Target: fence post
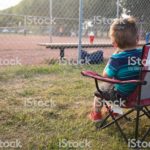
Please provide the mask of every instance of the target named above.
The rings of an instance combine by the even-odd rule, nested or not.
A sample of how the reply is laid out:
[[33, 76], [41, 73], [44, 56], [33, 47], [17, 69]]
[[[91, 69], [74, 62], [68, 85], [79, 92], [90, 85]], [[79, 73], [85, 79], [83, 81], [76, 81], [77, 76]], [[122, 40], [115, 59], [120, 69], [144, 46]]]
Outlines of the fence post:
[[27, 16], [24, 16], [24, 26], [23, 24], [24, 28], [24, 34], [26, 37], [27, 31]]
[[52, 4], [52, 0], [49, 0], [49, 6], [50, 20], [50, 32], [49, 30], [50, 34], [49, 32], [50, 36], [49, 34], [50, 38], [50, 42], [52, 43], [52, 18], [53, 20], [52, 11], [52, 7], [53, 9]]
[[119, 7], [120, 1], [118, 0], [117, 1], [116, 5], [117, 3], [117, 13], [116, 17], [119, 18]]
[[83, 0], [79, 0], [79, 25], [78, 36], [79, 40], [78, 45], [78, 55], [77, 62], [79, 66], [80, 64], [81, 55], [82, 43], [82, 28], [83, 14]]

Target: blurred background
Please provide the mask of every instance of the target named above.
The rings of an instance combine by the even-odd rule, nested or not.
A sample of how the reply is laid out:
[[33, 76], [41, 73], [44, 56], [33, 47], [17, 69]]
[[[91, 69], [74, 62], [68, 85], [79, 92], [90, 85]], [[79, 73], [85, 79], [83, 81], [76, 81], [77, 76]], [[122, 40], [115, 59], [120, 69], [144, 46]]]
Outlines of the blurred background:
[[[16, 0], [6, 1], [0, 0], [0, 56], [3, 57], [8, 58], [13, 56], [17, 56], [22, 59], [22, 64], [38, 64], [43, 62], [43, 60], [55, 58], [56, 60], [59, 56], [59, 50], [55, 50], [51, 51], [43, 47], [38, 46], [38, 43], [44, 43], [48, 42], [53, 43], [78, 43], [79, 39], [79, 26], [82, 30], [82, 43], [89, 43], [89, 36], [91, 32], [95, 35], [94, 43], [110, 44], [111, 43], [108, 36], [109, 27], [113, 19], [119, 17], [126, 17], [129, 15], [136, 17], [138, 22], [140, 41], [144, 43], [146, 33], [150, 31], [149, 17], [150, 15], [149, 7], [150, 5], [149, 0], [86, 0], [82, 0], [83, 5], [81, 9], [80, 4], [80, 0]], [[65, 57], [77, 59], [77, 49], [70, 49], [65, 51]], [[112, 53], [112, 48], [105, 48], [104, 53], [105, 58], [109, 57]], [[78, 17], [81, 12], [83, 15], [82, 19]], [[90, 52], [96, 49], [89, 49]], [[81, 20], [81, 26], [78, 25]]]

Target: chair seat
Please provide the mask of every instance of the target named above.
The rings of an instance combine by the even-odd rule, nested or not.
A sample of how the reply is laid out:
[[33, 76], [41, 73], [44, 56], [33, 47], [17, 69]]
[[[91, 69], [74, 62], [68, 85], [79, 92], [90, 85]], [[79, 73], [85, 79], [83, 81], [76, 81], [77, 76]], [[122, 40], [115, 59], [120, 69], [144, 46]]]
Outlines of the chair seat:
[[[123, 108], [132, 108], [136, 106], [137, 104], [138, 97], [140, 89], [139, 88], [138, 86], [135, 91], [129, 96], [126, 103], [126, 107]], [[140, 105], [143, 106], [150, 106], [150, 98], [148, 99], [140, 99]]]
[[[123, 107], [121, 108], [134, 108], [137, 104], [135, 103], [137, 102], [133, 100], [135, 99], [129, 99], [129, 100], [125, 105], [127, 106]], [[146, 100], [141, 100], [140, 102], [140, 106], [143, 106], [141, 107], [146, 106], [150, 106], [150, 99], [144, 99]]]
[[[124, 107], [122, 106], [121, 108], [133, 108], [137, 105], [138, 91], [140, 89], [136, 89], [135, 92], [134, 92], [127, 98], [127, 102], [126, 102]], [[144, 99], [140, 101], [140, 105], [143, 106], [150, 106], [150, 99]], [[94, 91], [94, 95], [97, 97], [102, 98], [101, 92], [100, 94], [97, 90], [95, 93]]]

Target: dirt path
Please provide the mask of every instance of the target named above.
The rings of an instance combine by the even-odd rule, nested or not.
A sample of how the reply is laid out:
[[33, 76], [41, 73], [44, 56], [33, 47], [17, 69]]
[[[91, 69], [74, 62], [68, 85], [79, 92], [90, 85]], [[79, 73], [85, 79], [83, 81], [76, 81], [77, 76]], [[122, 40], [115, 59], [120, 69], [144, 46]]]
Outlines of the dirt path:
[[[51, 58], [59, 59], [59, 50], [53, 50], [47, 49], [44, 47], [38, 46], [37, 43], [45, 42], [49, 42], [49, 37], [47, 36], [38, 36], [26, 35], [28, 36], [20, 35], [0, 35], [0, 58], [1, 60], [12, 59], [16, 59], [16, 58], [20, 60], [22, 64], [30, 64], [28, 65], [34, 64], [38, 64], [42, 63], [47, 59], [53, 59]], [[53, 37], [53, 42], [64, 43], [74, 43], [78, 42], [78, 38], [76, 37]], [[77, 49], [66, 49], [65, 53], [65, 57], [68, 59], [76, 59], [77, 57]], [[107, 58], [113, 53], [113, 48], [101, 48], [104, 52], [104, 57]], [[108, 39], [95, 39], [95, 42], [98, 43], [109, 43], [110, 45], [110, 40]], [[88, 43], [88, 38], [83, 38], [83, 42]], [[88, 51], [91, 51], [96, 50], [98, 49], [88, 49]]]

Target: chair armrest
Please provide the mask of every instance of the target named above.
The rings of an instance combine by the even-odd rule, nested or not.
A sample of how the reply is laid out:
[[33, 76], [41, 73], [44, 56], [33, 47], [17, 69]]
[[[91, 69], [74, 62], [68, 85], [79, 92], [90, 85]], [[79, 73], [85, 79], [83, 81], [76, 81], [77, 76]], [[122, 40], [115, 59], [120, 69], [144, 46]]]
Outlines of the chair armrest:
[[122, 84], [133, 83], [142, 84], [146, 84], [146, 82], [145, 81], [137, 80], [129, 80], [123, 81], [109, 78], [103, 77], [96, 73], [97, 72], [90, 71], [86, 70], [88, 71], [83, 71], [80, 73], [84, 76], [86, 76], [92, 78], [96, 80], [100, 80], [101, 81], [110, 83], [115, 84]]

